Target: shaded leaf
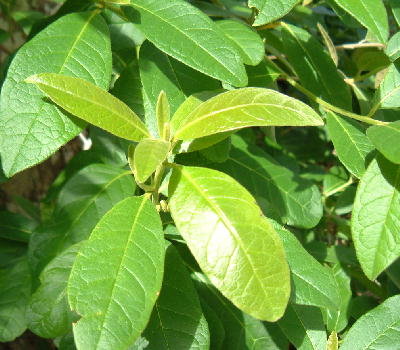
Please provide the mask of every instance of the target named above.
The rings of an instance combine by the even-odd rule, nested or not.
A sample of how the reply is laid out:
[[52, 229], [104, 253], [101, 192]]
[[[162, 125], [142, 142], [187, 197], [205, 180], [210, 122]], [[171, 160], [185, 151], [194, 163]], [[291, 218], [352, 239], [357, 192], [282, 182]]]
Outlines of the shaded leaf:
[[400, 138], [400, 121], [396, 121], [398, 122], [391, 123], [387, 125], [370, 127], [367, 131], [367, 134], [369, 138], [379, 151], [388, 159], [392, 162], [396, 164], [400, 164], [400, 146], [399, 142]]

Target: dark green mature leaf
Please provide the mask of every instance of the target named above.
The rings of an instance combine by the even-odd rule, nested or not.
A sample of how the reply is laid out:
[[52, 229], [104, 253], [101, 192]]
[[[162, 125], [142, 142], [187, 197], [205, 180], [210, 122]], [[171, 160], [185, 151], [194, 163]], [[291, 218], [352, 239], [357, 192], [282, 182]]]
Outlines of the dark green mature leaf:
[[345, 109], [350, 110], [352, 105], [350, 90], [339, 73], [332, 59], [315, 37], [303, 29], [285, 23], [282, 32], [282, 40], [284, 45], [284, 49], [289, 61], [298, 75], [303, 86], [309, 90], [315, 95], [335, 105]]
[[337, 155], [340, 160], [353, 175], [359, 178], [364, 174], [367, 166], [367, 157], [374, 149], [373, 145], [365, 134], [365, 132], [359, 122], [346, 118], [337, 115], [330, 111], [326, 116], [328, 132], [331, 139], [335, 147]]
[[81, 170], [68, 181], [58, 197], [56, 208], [51, 220], [43, 224], [34, 231], [31, 238], [29, 248], [29, 256], [31, 267], [37, 277], [50, 260], [70, 246], [87, 238], [102, 216], [118, 202], [134, 194], [135, 190], [135, 185], [130, 171], [128, 171], [107, 165], [93, 164]]
[[352, 350], [356, 349], [373, 350], [384, 350], [394, 348], [399, 344], [400, 334], [400, 296], [398, 295], [386, 300], [380, 305], [361, 317], [357, 321], [348, 332], [339, 350]]
[[269, 59], [265, 58], [261, 63], [256, 66], [247, 66], [246, 68], [249, 80], [248, 87], [261, 87], [272, 88], [274, 81], [282, 74], [273, 62]]
[[291, 298], [293, 303], [299, 304], [316, 306], [333, 309], [338, 309], [340, 304], [340, 297], [337, 289], [338, 287], [331, 269], [322, 265], [307, 252], [295, 236], [278, 224], [274, 223], [272, 224], [282, 240], [290, 268], [292, 280], [294, 286]]
[[26, 316], [31, 292], [31, 278], [29, 265], [27, 259], [24, 257], [18, 260], [15, 264], [7, 268], [0, 270], [0, 342], [5, 342], [12, 341], [26, 330], [27, 326], [27, 320]]
[[312, 182], [301, 178], [290, 170], [280, 164], [270, 156], [257, 147], [247, 145], [240, 137], [233, 135], [232, 140], [233, 145], [230, 152], [228, 160], [224, 163], [213, 166], [215, 168], [231, 175], [245, 187], [260, 201], [267, 201], [267, 205], [262, 206], [266, 216], [275, 218], [282, 223], [303, 228], [311, 228], [317, 225], [322, 216], [322, 202], [319, 190]]
[[400, 164], [400, 121], [396, 121], [398, 122], [391, 123], [387, 125], [370, 127], [367, 131], [367, 134], [369, 138], [379, 151], [388, 159], [392, 162], [396, 164]]
[[350, 14], [355, 18], [363, 25], [370, 30], [379, 41], [383, 43], [387, 41], [389, 34], [389, 29], [387, 13], [384, 4], [382, 0], [334, 0], [336, 3], [338, 5]]
[[167, 95], [171, 110], [171, 115], [175, 113], [178, 108], [185, 100], [189, 95], [206, 90], [212, 90], [220, 88], [220, 83], [216, 80], [209, 77], [185, 65], [157, 49], [151, 42], [146, 42], [140, 47], [139, 60], [140, 76], [146, 101], [145, 107], [146, 111], [146, 124], [154, 137], [158, 135], [157, 129], [156, 104], [160, 92], [164, 91]]
[[160, 295], [155, 304], [152, 315], [143, 335], [149, 343], [146, 349], [150, 350], [191, 349], [208, 350], [210, 345], [210, 337], [206, 320], [203, 314], [197, 295], [190, 277], [176, 249], [171, 245], [166, 249], [164, 279]]
[[245, 64], [254, 66], [260, 63], [263, 58], [265, 53], [264, 44], [260, 36], [246, 25], [242, 22], [237, 21], [233, 20], [221, 20], [216, 22], [216, 23], [226, 36], [226, 37], [230, 39], [232, 43], [237, 49], [240, 54], [242, 59]]
[[257, 8], [259, 12], [253, 24], [253, 25], [257, 26], [272, 22], [284, 16], [297, 4], [298, 0], [249, 0], [248, 4], [249, 7], [253, 7]]
[[149, 132], [146, 127], [137, 115], [126, 105], [106, 91], [82, 79], [53, 73], [43, 73], [27, 78], [26, 82], [35, 84], [42, 91], [54, 102], [65, 110], [74, 115], [121, 138], [133, 141], [139, 141], [144, 138], [150, 136]]
[[244, 86], [248, 83], [244, 67], [239, 54], [236, 49], [224, 35], [217, 25], [210, 20], [203, 12], [183, 0], [170, 0], [166, 2], [154, 0], [136, 0], [131, 2], [131, 7], [124, 7], [124, 11], [127, 16], [146, 36], [155, 46], [169, 55], [189, 66], [203, 73], [235, 86]]
[[24, 80], [31, 75], [46, 72], [59, 73], [86, 79], [104, 89], [108, 88], [111, 74], [111, 55], [109, 35], [107, 26], [102, 17], [94, 12], [74, 13], [61, 18], [49, 26], [21, 48], [16, 55], [8, 71], [8, 75], [1, 92], [0, 123], [0, 152], [2, 160], [3, 169], [6, 175], [10, 176], [26, 168], [34, 165], [44, 160], [81, 131], [85, 124], [78, 120], [72, 118], [61, 111], [53, 104], [45, 101], [43, 93], [33, 85], [26, 84]]
[[28, 242], [31, 234], [35, 227], [36, 223], [30, 219], [26, 218], [26, 217], [19, 214], [4, 211], [0, 211], [0, 238], [23, 242]]
[[358, 188], [353, 210], [352, 219], [352, 236], [355, 246], [358, 259], [364, 272], [369, 279], [373, 280], [400, 255], [400, 237], [398, 228], [400, 224], [400, 166], [389, 162], [384, 157], [380, 156], [377, 159], [373, 160], [361, 180]]
[[291, 342], [293, 343], [297, 350], [326, 350], [327, 341], [327, 337], [322, 317], [321, 311], [315, 307], [290, 304], [289, 305], [282, 319], [278, 321], [278, 325]]
[[71, 308], [83, 316], [73, 327], [76, 345], [79, 350], [125, 349], [134, 343], [144, 329], [150, 317], [153, 307], [161, 288], [165, 250], [165, 246], [161, 221], [154, 205], [150, 201], [146, 195], [141, 197], [133, 197], [125, 199], [112, 208], [100, 221], [92, 233], [89, 239], [82, 247], [73, 265], [68, 285], [68, 298]]
[[252, 126], [311, 126], [322, 125], [323, 121], [316, 112], [304, 103], [273, 90], [258, 88], [244, 88], [226, 92], [218, 95], [201, 104], [187, 116], [179, 119], [175, 116], [172, 121], [172, 126], [175, 131], [174, 139], [181, 140], [187, 140]]
[[253, 197], [240, 185], [226, 174], [210, 169], [191, 167], [176, 167], [173, 172], [170, 182], [170, 209], [176, 225], [202, 269], [218, 289], [238, 307], [252, 316], [266, 320], [276, 320], [282, 315], [286, 306], [290, 290], [289, 273], [281, 241], [268, 221], [262, 214]]
[[388, 2], [392, 11], [394, 17], [398, 25], [400, 24], [400, 4], [399, 0], [389, 0]]
[[80, 245], [76, 244], [63, 252], [50, 262], [42, 272], [40, 276], [41, 285], [31, 297], [30, 306], [27, 317], [29, 321], [29, 329], [34, 333], [44, 338], [55, 338], [66, 334], [72, 330], [72, 323], [78, 320], [77, 315], [71, 312], [68, 304], [66, 292], [68, 279], [71, 271], [72, 265], [78, 252]]
[[159, 139], [143, 139], [136, 147], [134, 151], [133, 169], [135, 176], [136, 181], [140, 183], [144, 183], [156, 170], [159, 165], [164, 162], [168, 154], [170, 147], [170, 143], [166, 141]]

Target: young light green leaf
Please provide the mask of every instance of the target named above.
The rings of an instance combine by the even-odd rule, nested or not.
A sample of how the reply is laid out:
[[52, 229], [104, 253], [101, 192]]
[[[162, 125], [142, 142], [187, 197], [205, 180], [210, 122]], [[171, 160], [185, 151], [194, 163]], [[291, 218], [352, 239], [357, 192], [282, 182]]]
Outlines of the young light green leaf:
[[380, 305], [358, 319], [346, 335], [342, 344], [339, 350], [352, 350], [356, 349], [371, 350], [382, 350], [396, 348], [397, 344], [399, 344], [400, 334], [400, 295], [396, 295], [386, 300]]
[[89, 239], [82, 247], [73, 265], [67, 288], [69, 303], [72, 309], [79, 313], [83, 317], [73, 327], [75, 340], [78, 350], [124, 350], [134, 343], [144, 329], [150, 317], [153, 307], [161, 288], [165, 250], [165, 246], [161, 221], [156, 209], [146, 195], [141, 197], [131, 197], [120, 202], [104, 216], [93, 231]]
[[259, 12], [253, 24], [254, 26], [258, 26], [266, 24], [274, 21], [280, 18], [289, 13], [292, 8], [297, 4], [298, 0], [249, 0], [248, 5], [249, 7], [253, 7], [257, 8]]
[[[239, 54], [236, 49], [212, 20], [200, 10], [183, 0], [156, 1], [152, 0], [136, 0], [131, 2], [131, 6], [124, 7], [124, 11], [127, 17], [146, 35], [147, 39], [164, 52], [187, 65], [205, 74], [235, 86], [245, 86], [247, 82], [247, 76]], [[182, 13], [186, 15], [177, 15]]]
[[36, 223], [22, 215], [5, 211], [0, 211], [0, 238], [3, 238], [16, 241], [23, 242], [28, 242], [33, 231], [36, 225]]
[[290, 63], [295, 70], [303, 86], [309, 90], [315, 95], [335, 105], [350, 111], [352, 104], [351, 94], [347, 85], [338, 71], [332, 59], [315, 37], [303, 29], [295, 26], [284, 23], [282, 32], [282, 39], [284, 46], [284, 50]]
[[156, 110], [158, 128], [159, 136], [164, 140], [169, 141], [169, 131], [170, 111], [170, 107], [167, 96], [164, 91], [161, 91], [157, 101]]
[[53, 73], [43, 73], [27, 78], [26, 82], [34, 84], [50, 98], [55, 103], [68, 112], [119, 137], [134, 141], [138, 141], [150, 135], [146, 127], [137, 115], [125, 104], [106, 91], [82, 79], [62, 75]]
[[31, 297], [30, 306], [27, 317], [29, 321], [29, 329], [34, 333], [44, 338], [55, 338], [66, 334], [72, 330], [72, 323], [78, 320], [77, 315], [72, 312], [69, 307], [66, 294], [67, 284], [71, 269], [79, 249], [79, 243], [69, 248], [50, 262], [42, 272], [40, 276], [41, 285]]
[[291, 276], [294, 286], [294, 291], [291, 298], [292, 302], [297, 304], [317, 306], [325, 308], [338, 309], [340, 304], [340, 297], [337, 289], [338, 287], [331, 269], [323, 266], [313, 257], [308, 253], [294, 235], [278, 224], [273, 222], [273, 226], [280, 237], [283, 243], [291, 272]]
[[202, 312], [196, 291], [186, 268], [176, 249], [171, 245], [166, 249], [164, 279], [160, 295], [155, 304], [149, 323], [144, 331], [143, 335], [150, 344], [145, 349], [152, 350], [189, 349], [204, 350], [208, 350], [210, 346], [210, 336], [206, 320]]
[[158, 49], [147, 40], [140, 48], [139, 57], [140, 78], [143, 85], [143, 93], [145, 98], [146, 124], [153, 135], [157, 137], [157, 130], [156, 105], [160, 91], [165, 91], [168, 97], [168, 101], [170, 105], [171, 115], [175, 113], [179, 106], [184, 102], [186, 97], [201, 91], [219, 89], [220, 87], [220, 82], [197, 71], [174, 59]]
[[359, 179], [364, 174], [367, 164], [367, 156], [373, 152], [374, 147], [366, 135], [365, 132], [359, 122], [350, 119], [346, 119], [337, 115], [330, 111], [326, 116], [328, 133], [334, 145], [338, 157], [345, 167], [355, 176]]
[[252, 126], [310, 126], [323, 125], [323, 121], [313, 109], [298, 100], [272, 90], [260, 88], [244, 88], [226, 92], [218, 95], [201, 104], [184, 119], [178, 127], [172, 120], [173, 127], [176, 127], [174, 137], [178, 140], [187, 140]]
[[400, 121], [399, 121], [386, 125], [370, 127], [367, 131], [367, 134], [369, 138], [379, 151], [388, 159], [392, 162], [396, 164], [400, 164]]
[[178, 167], [173, 170], [169, 188], [171, 213], [178, 228], [200, 266], [217, 288], [239, 308], [256, 318], [273, 321], [282, 316], [288, 300], [290, 291], [289, 272], [282, 244], [278, 236], [266, 218], [262, 216], [260, 208], [256, 204], [254, 198], [240, 185], [226, 174], [210, 169], [191, 167]]
[[227, 161], [217, 165], [213, 165], [213, 168], [224, 172], [233, 177], [255, 196], [260, 203], [265, 202], [269, 204], [262, 207], [266, 216], [274, 218], [284, 224], [302, 228], [311, 228], [317, 225], [321, 219], [323, 210], [321, 195], [317, 186], [312, 184], [309, 180], [303, 179], [289, 169], [283, 166], [261, 149], [255, 146], [247, 145], [238, 135], [232, 135], [232, 147]]
[[355, 246], [358, 259], [364, 272], [369, 279], [373, 280], [400, 255], [400, 237], [398, 229], [400, 222], [400, 166], [389, 162], [383, 156], [378, 156], [378, 158], [372, 161], [367, 170], [361, 179], [355, 200], [352, 217], [352, 236]]
[[328, 339], [327, 346], [326, 350], [338, 350], [339, 346], [338, 337], [336, 332], [334, 330], [330, 335]]
[[12, 341], [26, 330], [27, 326], [27, 320], [26, 315], [29, 304], [29, 300], [31, 293], [31, 279], [30, 268], [26, 257], [21, 258], [15, 264], [5, 269], [0, 270], [0, 342], [7, 342]]
[[170, 143], [166, 141], [159, 139], [143, 139], [136, 147], [134, 151], [134, 171], [135, 177], [138, 183], [143, 183], [154, 173], [157, 168], [167, 157], [170, 147]]
[[60, 18], [45, 29], [28, 42], [18, 51], [9, 68], [7, 78], [1, 90], [0, 123], [0, 153], [5, 174], [9, 176], [43, 161], [81, 131], [85, 124], [77, 119], [71, 117], [52, 104], [47, 102], [43, 99], [44, 95], [35, 87], [24, 82], [26, 78], [34, 74], [45, 72], [54, 72], [79, 77], [91, 82], [104, 89], [108, 88], [111, 75], [112, 58], [107, 25], [101, 15], [94, 12], [73, 13]]
[[355, 18], [364, 26], [370, 30], [378, 40], [382, 43], [386, 43], [389, 35], [389, 29], [388, 18], [386, 10], [384, 4], [382, 0], [334, 0], [336, 4], [342, 8]]
[[327, 337], [321, 313], [319, 309], [315, 307], [291, 304], [290, 303], [282, 319], [277, 322], [280, 328], [297, 350], [326, 350], [327, 341]]
[[215, 22], [219, 27], [236, 48], [245, 64], [254, 66], [260, 63], [263, 58], [265, 53], [264, 44], [260, 36], [254, 31], [242, 22], [237, 21], [233, 20], [222, 20]]

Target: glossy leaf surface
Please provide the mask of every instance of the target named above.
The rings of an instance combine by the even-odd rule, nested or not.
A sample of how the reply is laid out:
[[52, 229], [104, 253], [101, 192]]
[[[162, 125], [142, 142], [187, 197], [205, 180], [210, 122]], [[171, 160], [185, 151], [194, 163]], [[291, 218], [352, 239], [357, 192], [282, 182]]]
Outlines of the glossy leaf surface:
[[240, 185], [230, 177], [218, 171], [203, 168], [189, 167], [180, 167], [174, 169], [170, 182], [170, 209], [176, 225], [202, 269], [218, 289], [239, 308], [257, 318], [267, 320], [276, 320], [282, 315], [288, 300], [290, 288], [289, 273], [281, 241], [269, 222], [263, 217], [252, 196]]
[[116, 205], [101, 220], [93, 231], [89, 239], [82, 247], [74, 263], [68, 285], [68, 298], [71, 308], [83, 316], [74, 326], [74, 335], [77, 348], [82, 350], [101, 349], [125, 349], [134, 343], [145, 327], [148, 321], [156, 299], [160, 291], [163, 274], [165, 247], [161, 222], [158, 214], [154, 206], [149, 200], [147, 196], [127, 198]]
[[298, 0], [276, 0], [272, 1], [268, 0], [249, 0], [248, 6], [257, 8], [259, 12], [257, 16], [253, 25], [257, 26], [272, 22], [284, 16], [297, 4]]

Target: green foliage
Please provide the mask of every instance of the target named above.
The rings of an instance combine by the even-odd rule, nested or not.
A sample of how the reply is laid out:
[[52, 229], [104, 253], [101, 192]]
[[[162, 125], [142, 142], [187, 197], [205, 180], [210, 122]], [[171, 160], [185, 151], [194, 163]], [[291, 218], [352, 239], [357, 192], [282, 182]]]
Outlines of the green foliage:
[[[400, 103], [400, 2], [396, 0], [95, 0], [67, 0], [49, 17], [33, 8], [26, 10], [18, 1], [0, 0], [1, 13], [0, 30], [0, 183], [7, 192], [0, 193], [0, 342], [11, 342], [28, 330], [62, 350], [135, 350], [152, 349], [323, 350], [396, 349], [400, 343], [399, 321], [400, 269]], [[31, 169], [67, 145], [61, 152], [69, 161], [50, 185], [43, 175], [39, 188], [26, 198], [8, 193], [17, 187], [19, 178], [28, 179]], [[77, 142], [65, 145], [79, 134], [83, 147]], [[59, 154], [45, 164], [56, 164]]]

